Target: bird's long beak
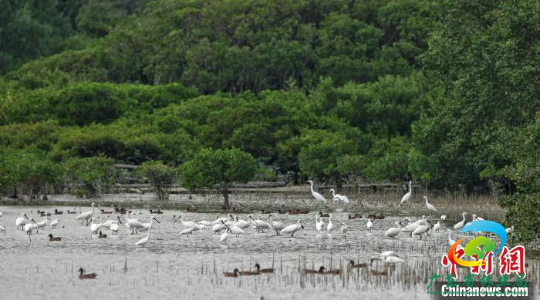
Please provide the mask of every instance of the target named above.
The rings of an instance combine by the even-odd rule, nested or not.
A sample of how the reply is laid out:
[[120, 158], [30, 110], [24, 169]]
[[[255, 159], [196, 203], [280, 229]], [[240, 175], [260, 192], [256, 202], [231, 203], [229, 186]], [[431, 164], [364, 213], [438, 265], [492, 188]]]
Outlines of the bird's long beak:
[[159, 223], [161, 222], [159, 221], [158, 221], [155, 217], [154, 219], [155, 221]]
[[25, 213], [24, 216], [26, 219], [29, 219]]
[[435, 226], [428, 220], [426, 220], [431, 226], [431, 227]]

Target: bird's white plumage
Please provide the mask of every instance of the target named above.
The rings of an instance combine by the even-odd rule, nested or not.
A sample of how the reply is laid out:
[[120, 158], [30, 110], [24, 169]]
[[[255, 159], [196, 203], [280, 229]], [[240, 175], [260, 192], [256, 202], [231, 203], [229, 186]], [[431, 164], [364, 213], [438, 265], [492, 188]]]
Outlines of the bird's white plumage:
[[313, 196], [317, 201], [321, 203], [325, 203], [327, 202], [325, 198], [320, 194], [314, 191], [313, 187], [314, 185], [313, 181], [309, 180], [308, 182], [310, 183], [311, 187], [311, 192]]
[[463, 218], [462, 221], [459, 222], [455, 224], [453, 228], [455, 229], [453, 230], [460, 230], [464, 227], [465, 221], [465, 217], [466, 213], [464, 211], [462, 214]]
[[400, 204], [404, 204], [405, 203], [411, 198], [412, 194], [412, 181], [409, 181], [409, 189], [408, 193], [405, 194], [402, 198], [400, 202]]
[[432, 211], [437, 212], [437, 210], [433, 205], [428, 202], [428, 200], [427, 196], [424, 196], [424, 197], [426, 204], [427, 209]]

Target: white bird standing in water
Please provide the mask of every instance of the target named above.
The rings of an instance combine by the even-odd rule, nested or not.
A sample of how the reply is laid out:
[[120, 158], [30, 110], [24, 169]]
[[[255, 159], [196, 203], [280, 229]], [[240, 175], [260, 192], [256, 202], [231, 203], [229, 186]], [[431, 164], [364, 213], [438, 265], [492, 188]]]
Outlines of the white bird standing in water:
[[89, 220], [93, 217], [94, 211], [95, 203], [92, 203], [91, 205], [92, 209], [91, 211], [87, 211], [82, 213], [75, 218], [75, 220], [82, 220], [81, 226], [86, 220], [86, 226], [88, 226], [89, 222]]
[[151, 230], [149, 229], [147, 233], [147, 236], [138, 241], [135, 245], [144, 247], [148, 242], [149, 241], [150, 233]]
[[227, 242], [228, 234], [226, 230], [221, 236], [220, 239], [220, 244], [223, 245], [227, 245]]
[[412, 194], [412, 181], [409, 181], [409, 189], [408, 193], [407, 193], [403, 196], [401, 200], [400, 205], [404, 204], [411, 198]]
[[316, 192], [315, 192], [313, 188], [314, 184], [312, 180], [307, 181], [311, 184], [311, 192], [314, 198], [320, 203], [326, 204], [325, 203], [327, 202], [325, 198], [320, 194]]
[[447, 219], [446, 215], [441, 215], [440, 220], [444, 221], [445, 220]]
[[331, 233], [331, 232], [334, 228], [334, 226], [331, 220], [332, 216], [332, 214], [329, 214], [329, 222], [327, 226], [327, 230], [330, 235]]
[[336, 201], [338, 200], [343, 202], [348, 205], [350, 204], [350, 202], [348, 198], [346, 196], [338, 194], [335, 194], [335, 190], [333, 189], [329, 190], [332, 192], [333, 196], [333, 200]]
[[441, 225], [440, 226], [440, 221], [439, 221], [434, 225], [433, 230], [433, 231], [438, 232], [439, 232]]
[[[317, 233], [318, 234], [320, 234], [322, 229], [323, 224], [324, 226], [324, 221], [320, 218], [318, 214], [316, 214], [315, 217], [315, 222]], [[319, 221], [320, 219], [320, 223]]]
[[294, 233], [301, 229], [305, 228], [304, 227], [300, 220], [298, 219], [296, 224], [293, 224], [288, 226], [284, 228], [280, 231], [280, 234], [291, 234], [291, 237], [293, 237]]
[[21, 230], [25, 230], [24, 229], [25, 224], [30, 222], [30, 221], [24, 212], [20, 217], [17, 218], [15, 222], [16, 224], [17, 229], [18, 231], [20, 226]]
[[369, 233], [371, 233], [371, 229], [373, 226], [373, 221], [372, 223], [371, 219], [368, 219], [366, 226], [368, 230]]
[[398, 236], [401, 231], [401, 223], [400, 221], [396, 221], [395, 223], [396, 227], [395, 228], [391, 228], [389, 229], [384, 233], [386, 237], [388, 237], [392, 238]]
[[5, 235], [6, 231], [6, 230], [4, 226], [0, 225], [0, 231], [2, 231]]
[[340, 231], [342, 234], [342, 235], [346, 237], [346, 235], [348, 228], [346, 224], [342, 222], [343, 223], [340, 223], [341, 226]]
[[56, 219], [52, 221], [50, 225], [52, 230], [53, 229], [54, 229], [58, 226], [60, 221], [58, 220], [60, 219]]
[[110, 226], [109, 228], [112, 233], [117, 234], [117, 233], [119, 229], [119, 224], [115, 222], [113, 222]]
[[279, 235], [281, 230], [285, 228], [285, 225], [281, 222], [273, 221], [273, 218], [271, 214], [270, 215], [270, 220], [269, 218], [270, 224], [271, 226], [274, 231], [276, 231], [276, 234]]
[[453, 230], [458, 230], [458, 231], [462, 229], [464, 227], [465, 221], [465, 217], [466, 213], [464, 211], [462, 214], [463, 218], [462, 221], [459, 222], [455, 224], [453, 228], [455, 229]]
[[428, 202], [428, 200], [427, 196], [424, 196], [424, 197], [426, 204], [427, 209], [432, 211], [437, 212], [437, 210], [433, 205]]

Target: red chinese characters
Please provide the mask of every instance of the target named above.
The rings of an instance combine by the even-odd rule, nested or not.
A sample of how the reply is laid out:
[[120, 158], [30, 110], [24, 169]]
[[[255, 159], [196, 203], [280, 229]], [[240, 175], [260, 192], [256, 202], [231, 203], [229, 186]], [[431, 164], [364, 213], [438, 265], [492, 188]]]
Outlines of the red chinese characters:
[[[446, 253], [442, 258], [442, 265], [446, 267], [450, 266], [452, 275], [453, 275], [456, 280], [458, 278], [457, 274], [456, 269], [457, 264], [452, 262], [448, 257], [448, 256]], [[456, 253], [456, 257], [459, 258], [463, 257], [464, 255], [464, 249], [457, 249]]]
[[[479, 274], [481, 269], [484, 273], [485, 274], [492, 274], [493, 272], [493, 255], [492, 257], [493, 252], [486, 252], [484, 258], [485, 265], [471, 267], [471, 273], [475, 274]], [[478, 261], [482, 261], [478, 259], [478, 255], [474, 255], [473, 258], [474, 258]]]
[[525, 274], [525, 248], [522, 246], [517, 246], [509, 250], [508, 247], [504, 246], [501, 252], [500, 259], [499, 257], [500, 263], [500, 274], [509, 274], [513, 273], [520, 274]]

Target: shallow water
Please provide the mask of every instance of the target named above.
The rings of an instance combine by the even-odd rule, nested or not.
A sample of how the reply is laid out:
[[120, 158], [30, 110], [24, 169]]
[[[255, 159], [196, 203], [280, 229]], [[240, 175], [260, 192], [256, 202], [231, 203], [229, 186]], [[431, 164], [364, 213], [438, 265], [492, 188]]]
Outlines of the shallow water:
[[[374, 220], [373, 232], [367, 233], [366, 219], [346, 220], [346, 213], [335, 212], [332, 221], [337, 229], [331, 236], [326, 233], [327, 217], [322, 235], [315, 234], [314, 212], [307, 215], [275, 215], [275, 219], [288, 225], [300, 218], [306, 229], [296, 233], [294, 238], [276, 236], [274, 232], [257, 233], [254, 229], [246, 229], [246, 234], [236, 237], [229, 235], [228, 246], [219, 245], [220, 236], [209, 231], [199, 231], [188, 237], [177, 235], [183, 228], [179, 222], [173, 225], [173, 216], [181, 214], [189, 221], [214, 220], [225, 215], [168, 211], [156, 217], [162, 224], [154, 224], [148, 246], [143, 248], [134, 245], [147, 233], [132, 234], [123, 225], [116, 237], [107, 230], [108, 238], [100, 239], [91, 236], [89, 228], [74, 220], [76, 215], [52, 215], [51, 219], [60, 219], [60, 226], [53, 230], [49, 227], [31, 236], [31, 243], [24, 232], [15, 230], [15, 219], [23, 212], [37, 221], [42, 221], [36, 210], [54, 211], [54, 207], [1, 207], [0, 225], [6, 226], [7, 232], [0, 235], [0, 280], [2, 288], [0, 299], [97, 299], [102, 298], [137, 299], [240, 299], [329, 299], [339, 293], [339, 299], [352, 299], [380, 297], [398, 299], [429, 299], [426, 289], [433, 272], [440, 274], [449, 273], [440, 264], [441, 256], [448, 251], [448, 237], [444, 223], [440, 232], [421, 240], [414, 239], [403, 233], [394, 239], [385, 238], [383, 233], [398, 219], [389, 217], [383, 220]], [[375, 276], [365, 269], [348, 271], [345, 264], [351, 259], [360, 262], [368, 262], [375, 253], [388, 250], [396, 250], [406, 262], [390, 268], [379, 262], [374, 262], [373, 269], [389, 271], [389, 276]], [[275, 267], [275, 274], [226, 278], [221, 273], [236, 268], [253, 271], [256, 261], [264, 268]], [[328, 269], [342, 269], [342, 275], [304, 275], [298, 270], [319, 268], [322, 264]], [[80, 267], [99, 275], [95, 280], [79, 280], [77, 271]], [[343, 219], [349, 228], [346, 237], [339, 234], [339, 224]], [[48, 233], [62, 237], [62, 242], [48, 242]], [[148, 223], [150, 217], [148, 211], [141, 211], [140, 220]], [[247, 215], [241, 214], [240, 219], [247, 219]], [[256, 213], [255, 217], [267, 218]], [[65, 211], [69, 208], [58, 208]]]

